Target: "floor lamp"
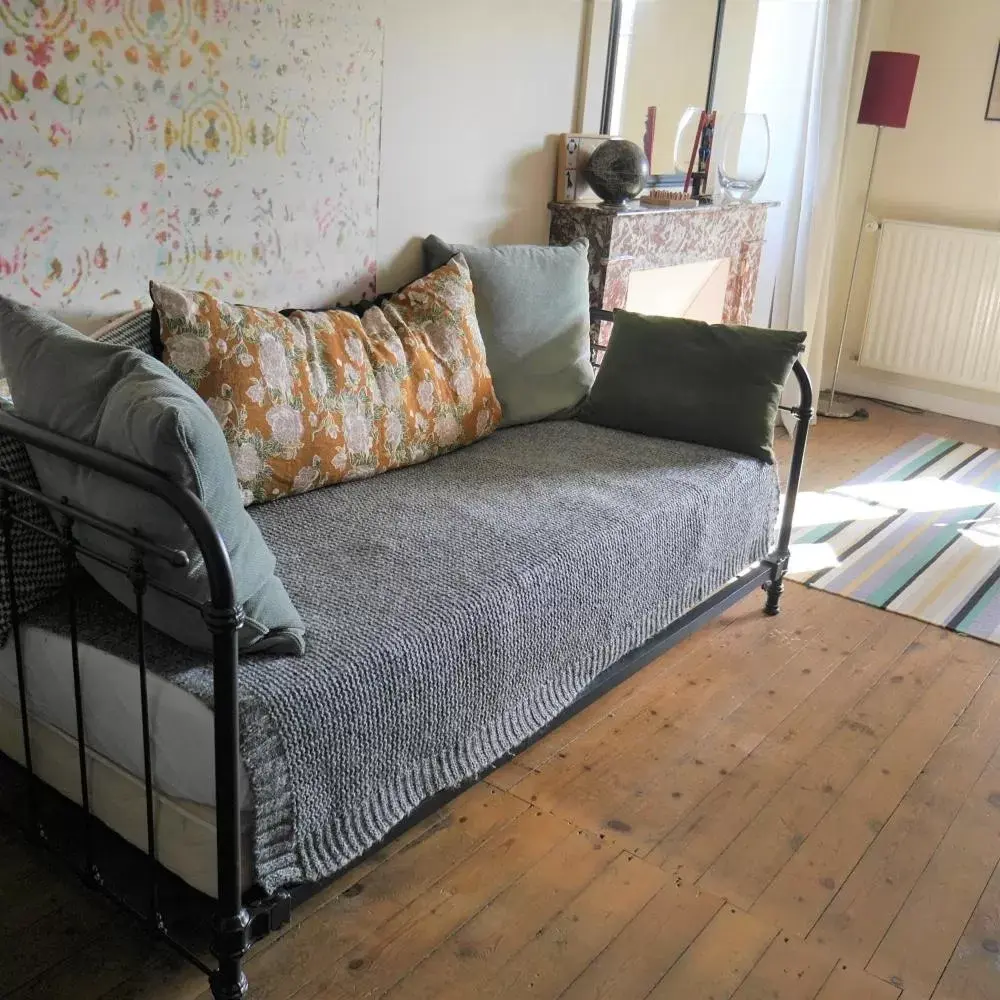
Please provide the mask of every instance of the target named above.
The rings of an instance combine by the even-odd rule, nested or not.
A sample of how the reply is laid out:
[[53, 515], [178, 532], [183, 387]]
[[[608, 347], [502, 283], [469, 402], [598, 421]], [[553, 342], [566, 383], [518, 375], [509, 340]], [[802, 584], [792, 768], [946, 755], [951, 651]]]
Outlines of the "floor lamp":
[[865, 225], [868, 215], [870, 196], [883, 128], [905, 128], [916, 78], [919, 56], [914, 54], [886, 51], [873, 51], [870, 57], [857, 123], [877, 126], [876, 140], [869, 172], [861, 223], [859, 228], [833, 378], [829, 393], [823, 393], [817, 411], [820, 416], [843, 419], [867, 416], [866, 412], [850, 404], [837, 404], [836, 391], [846, 336]]

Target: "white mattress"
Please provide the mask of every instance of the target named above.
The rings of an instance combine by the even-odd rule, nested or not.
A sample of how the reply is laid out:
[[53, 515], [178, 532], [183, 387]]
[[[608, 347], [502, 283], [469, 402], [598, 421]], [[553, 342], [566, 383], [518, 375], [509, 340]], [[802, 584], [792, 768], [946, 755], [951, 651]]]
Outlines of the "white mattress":
[[[206, 806], [215, 807], [213, 713], [202, 701], [150, 672], [147, 677], [153, 773], [156, 788], [166, 796]], [[141, 779], [144, 773], [139, 675], [135, 664], [81, 643], [79, 648], [86, 746]], [[76, 724], [70, 639], [30, 626], [21, 630], [30, 715], [75, 738]], [[15, 706], [19, 705], [14, 642], [9, 640], [0, 651], [0, 697]], [[249, 784], [241, 765], [241, 807], [250, 805]]]
[[[154, 801], [154, 824], [159, 862], [194, 887], [212, 898], [217, 894], [216, 812], [211, 807], [178, 800], [157, 792]], [[117, 765], [88, 748], [87, 763], [90, 803], [93, 814], [143, 852], [147, 846], [146, 808], [144, 783]], [[41, 720], [33, 720], [30, 727], [33, 767], [37, 777], [72, 801], [81, 802], [77, 741]], [[0, 750], [19, 763], [24, 764], [19, 708], [0, 697]], [[248, 826], [242, 830], [243, 888], [249, 888], [252, 883], [252, 849]]]

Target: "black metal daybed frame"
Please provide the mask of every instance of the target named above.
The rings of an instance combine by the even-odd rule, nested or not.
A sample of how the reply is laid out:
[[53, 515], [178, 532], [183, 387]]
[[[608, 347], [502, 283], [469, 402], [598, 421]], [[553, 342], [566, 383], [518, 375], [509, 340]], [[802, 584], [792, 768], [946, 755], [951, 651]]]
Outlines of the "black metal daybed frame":
[[[237, 685], [238, 653], [237, 632], [242, 620], [228, 553], [205, 508], [194, 495], [156, 472], [0, 412], [0, 432], [131, 485], [168, 503], [188, 525], [203, 554], [210, 587], [210, 600], [204, 607], [177, 593], [171, 595], [200, 610], [213, 635], [215, 772], [218, 887], [211, 933], [211, 951], [217, 963], [214, 969], [170, 931], [161, 908], [161, 886], [177, 879], [157, 862], [142, 602], [148, 586], [164, 590], [146, 576], [146, 559], [161, 558], [179, 567], [188, 563], [186, 554], [148, 541], [107, 520], [14, 483], [0, 468], [0, 522], [8, 588], [12, 595], [12, 631], [17, 669], [24, 762], [23, 768], [5, 758], [10, 769], [24, 777], [28, 836], [50, 846], [53, 839], [40, 819], [39, 798], [43, 792], [60, 800], [63, 815], [75, 816], [81, 825], [82, 863], [75, 865], [87, 884], [109, 896], [144, 921], [155, 936], [167, 942], [208, 975], [215, 1000], [239, 1000], [249, 992], [242, 964], [252, 945], [289, 920], [292, 906], [327, 884], [291, 887], [268, 896], [255, 888], [244, 893], [240, 815], [240, 744]], [[127, 573], [135, 594], [137, 659], [140, 687], [144, 766], [146, 845], [142, 858], [145, 906], [138, 906], [114, 887], [96, 862], [93, 843], [103, 826], [90, 808], [79, 659], [77, 610], [71, 582], [80, 569], [79, 553]], [[63, 548], [70, 582], [68, 600], [80, 788], [80, 806], [50, 792], [33, 770], [24, 661], [14, 582], [12, 551], [14, 524], [51, 535]], [[801, 394], [798, 405], [780, 407], [797, 419], [783, 511], [775, 549], [763, 560], [600, 674], [564, 712], [522, 744], [528, 746], [756, 588], [766, 589], [765, 614], [778, 615], [788, 561], [792, 521], [813, 409], [813, 393], [807, 370], [797, 360], [792, 368]], [[78, 542], [72, 532], [77, 520], [130, 545], [130, 563], [116, 562]], [[26, 496], [49, 509], [60, 528], [45, 529], [16, 515], [11, 501], [15, 494]], [[482, 776], [432, 797], [385, 837], [379, 847], [479, 780]], [[594, 309], [593, 320], [612, 320], [610, 313]], [[116, 849], [140, 853], [122, 840]], [[512, 750], [496, 767], [514, 755]]]

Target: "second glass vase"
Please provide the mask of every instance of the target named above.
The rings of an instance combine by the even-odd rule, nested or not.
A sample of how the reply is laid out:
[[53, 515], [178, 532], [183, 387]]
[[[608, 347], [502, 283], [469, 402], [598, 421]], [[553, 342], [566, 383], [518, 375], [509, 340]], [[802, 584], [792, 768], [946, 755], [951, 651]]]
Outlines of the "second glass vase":
[[717, 175], [723, 201], [749, 202], [756, 195], [763, 182], [768, 168], [770, 153], [770, 133], [767, 115], [760, 113], [739, 113], [730, 117], [724, 126], [720, 143], [717, 147], [716, 156]]

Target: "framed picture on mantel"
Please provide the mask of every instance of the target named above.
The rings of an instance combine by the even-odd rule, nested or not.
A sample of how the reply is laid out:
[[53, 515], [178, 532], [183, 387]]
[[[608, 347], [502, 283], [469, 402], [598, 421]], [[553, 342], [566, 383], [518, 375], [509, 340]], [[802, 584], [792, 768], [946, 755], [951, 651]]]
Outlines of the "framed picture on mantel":
[[989, 121], [1000, 121], [1000, 46], [998, 46], [997, 58], [994, 65], [994, 69], [985, 118]]
[[610, 137], [605, 135], [563, 134], [560, 138], [557, 169], [556, 201], [564, 203], [596, 204], [601, 201], [585, 179], [584, 172], [593, 151]]

